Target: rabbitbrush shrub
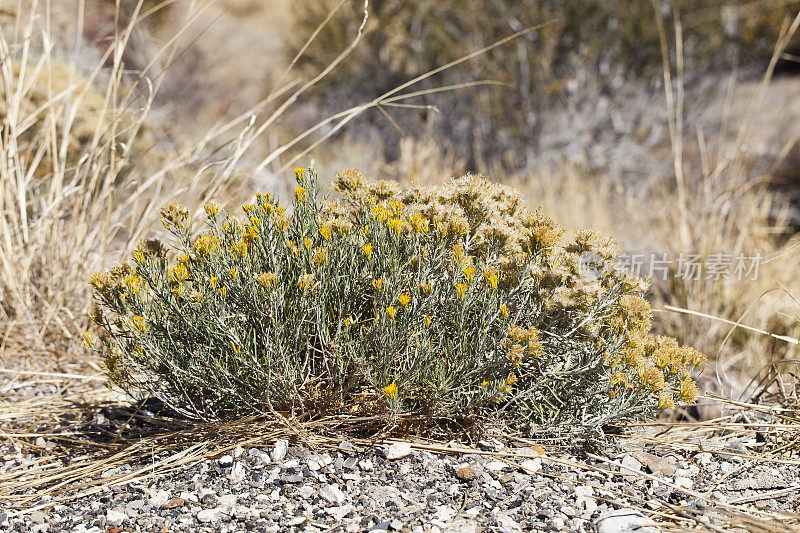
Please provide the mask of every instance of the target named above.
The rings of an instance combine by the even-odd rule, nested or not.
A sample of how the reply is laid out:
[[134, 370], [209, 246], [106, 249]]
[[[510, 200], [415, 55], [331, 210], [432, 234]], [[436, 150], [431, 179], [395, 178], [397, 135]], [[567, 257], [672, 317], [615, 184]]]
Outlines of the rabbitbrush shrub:
[[471, 174], [439, 186], [403, 190], [394, 182], [366, 182], [359, 171], [341, 171], [334, 183], [342, 198], [323, 202], [312, 170], [296, 169], [297, 186], [291, 212], [268, 194], [259, 194], [240, 219], [222, 211], [216, 202], [204, 205], [208, 220], [198, 235], [185, 208], [175, 203], [162, 209], [164, 224], [176, 238], [169, 249], [155, 240], [142, 243], [130, 262], [93, 276], [91, 283], [99, 303], [93, 317], [103, 330], [99, 341], [112, 382], [130, 391], [154, 394], [185, 413], [205, 420], [288, 410], [295, 415], [379, 412], [433, 422], [449, 419], [506, 421], [518, 428], [587, 428], [695, 400], [698, 392], [688, 370], [703, 363], [703, 355], [668, 338], [650, 336], [651, 310], [642, 296], [645, 283], [628, 272], [608, 266], [619, 250], [613, 241], [589, 230], [564, 243], [559, 225], [539, 211], [530, 211], [512, 190]]

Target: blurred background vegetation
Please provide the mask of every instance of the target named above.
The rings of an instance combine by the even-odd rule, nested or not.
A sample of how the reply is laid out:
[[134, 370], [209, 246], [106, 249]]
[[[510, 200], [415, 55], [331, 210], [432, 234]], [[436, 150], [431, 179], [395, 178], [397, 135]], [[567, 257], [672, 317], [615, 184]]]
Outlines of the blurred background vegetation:
[[[655, 4], [648, 0], [623, 1], [583, 0], [575, 2], [528, 0], [419, 1], [373, 0], [366, 37], [348, 60], [313, 91], [312, 102], [325, 112], [337, 111], [337, 106], [356, 104], [519, 31], [546, 22], [552, 23], [454, 69], [428, 79], [421, 88], [432, 88], [479, 80], [505, 81], [506, 88], [477, 88], [422, 97], [419, 102], [439, 110], [432, 117], [430, 110], [388, 110], [392, 122], [379, 114], [368, 114], [360, 120], [362, 138], [377, 129], [388, 158], [397, 157], [402, 135], [426, 133], [453, 144], [459, 155], [473, 165], [480, 161], [503, 161], [515, 166], [535, 160], [542, 149], [543, 133], [553, 126], [547, 119], [554, 108], [564, 108], [626, 91], [628, 85], [643, 85], [652, 90], [661, 88], [662, 50], [658, 18], [669, 32], [664, 34], [669, 54], [675, 62], [676, 44], [675, 24], [681, 22], [682, 60], [689, 79], [711, 74], [725, 76], [733, 64], [748, 65], [769, 60], [785, 17], [793, 16], [799, 2], [674, 0]], [[362, 2], [347, 2], [344, 11], [321, 30], [320, 36], [300, 59], [300, 71], [309, 75], [321, 71], [348, 44], [361, 21]], [[292, 11], [291, 53], [300, 48], [339, 0], [301, 0]]]
[[[27, 289], [31, 296], [0, 308], [4, 331], [19, 331], [20, 347], [33, 334], [47, 351], [78, 334], [89, 306], [87, 273], [114, 262], [139, 238], [156, 230], [133, 224], [133, 216], [157, 222], [151, 208], [177, 196], [193, 207], [211, 195], [231, 206], [258, 190], [291, 191], [289, 168], [297, 162], [315, 166], [323, 180], [342, 168], [360, 167], [369, 177], [428, 184], [472, 170], [515, 187], [570, 230], [593, 225], [616, 237], [628, 253], [699, 254], [705, 259], [716, 253], [764, 257], [757, 280], [684, 280], [674, 275], [652, 281], [657, 328], [703, 350], [717, 363], [705, 376], [707, 389], [739, 394], [761, 368], [794, 369], [797, 344], [732, 326], [737, 322], [775, 334], [798, 337], [798, 229], [800, 225], [800, 42], [797, 35], [799, 0], [636, 0], [632, 1], [436, 0], [370, 0], [363, 36], [356, 38], [363, 19], [364, 0], [211, 0], [205, 1], [51, 0], [41, 3], [30, 27], [36, 35], [48, 34], [53, 49], [35, 48], [28, 61], [57, 66], [40, 72], [66, 72], [67, 86], [43, 74], [18, 86], [19, 70], [2, 72], [10, 90], [0, 101], [5, 132], [12, 118], [33, 162], [54, 137], [65, 135], [79, 156], [64, 160], [76, 165], [85, 149], [104, 162], [118, 143], [107, 138], [101, 155], [93, 133], [110, 102], [126, 102], [115, 121], [121, 131], [137, 130], [125, 145], [125, 161], [113, 161], [118, 198], [82, 223], [95, 229], [119, 211], [116, 233], [98, 239], [95, 253], [66, 245], [63, 254], [36, 262], [25, 239], [0, 240], [8, 264], [41, 265], [0, 282], [0, 302]], [[417, 83], [406, 91], [431, 92], [393, 104], [374, 105], [339, 128], [325, 118], [365, 103], [410, 80], [539, 23], [546, 25]], [[23, 218], [3, 215], [8, 233], [41, 208], [41, 227], [69, 229], [79, 204], [60, 201], [41, 181], [31, 184]], [[27, 21], [12, 2], [0, 6], [0, 26], [7, 49], [21, 58]], [[50, 173], [46, 157], [41, 165], [11, 164], [2, 178], [8, 207], [19, 190], [9, 186], [21, 170]], [[334, 68], [283, 109], [295, 92], [335, 63]], [[62, 178], [72, 201], [79, 186], [64, 169]], [[80, 107], [53, 94], [83, 93]], [[709, 318], [668, 311], [667, 304], [715, 317]], [[130, 90], [130, 99], [116, 99], [117, 89]], [[293, 140], [320, 124], [301, 144]], [[36, 80], [45, 80], [44, 90], [35, 90]], [[303, 45], [320, 28], [307, 50]], [[339, 54], [358, 44], [339, 62]], [[108, 51], [124, 38], [124, 46]]]

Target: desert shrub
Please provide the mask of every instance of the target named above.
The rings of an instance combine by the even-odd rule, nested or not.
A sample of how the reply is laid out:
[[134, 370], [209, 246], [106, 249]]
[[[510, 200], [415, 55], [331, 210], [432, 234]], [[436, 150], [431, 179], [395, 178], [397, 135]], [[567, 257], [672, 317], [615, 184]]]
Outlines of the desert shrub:
[[162, 209], [163, 222], [176, 239], [171, 249], [156, 241], [143, 241], [129, 262], [91, 277], [98, 304], [92, 317], [103, 329], [97, 347], [103, 352], [111, 381], [132, 392], [154, 394], [186, 413], [206, 420], [287, 410], [296, 415], [350, 412], [409, 414], [425, 420], [500, 418], [520, 427], [587, 428], [697, 399], [697, 391], [688, 369], [703, 362], [703, 355], [668, 338], [649, 336], [651, 311], [642, 295], [643, 281], [622, 270], [582, 268], [584, 258], [601, 265], [619, 252], [614, 242], [592, 230], [580, 232], [574, 240], [561, 243], [562, 229], [540, 211], [529, 211], [514, 191], [471, 174], [439, 186], [403, 190], [394, 182], [366, 182], [359, 171], [341, 171], [334, 182], [342, 199], [322, 201], [314, 172], [297, 168], [298, 183], [291, 213], [268, 194], [258, 194], [255, 203], [244, 205], [244, 218], [233, 217], [213, 202], [204, 206], [208, 221], [196, 236], [187, 208], [175, 203]]
[[[462, 158], [480, 157], [484, 150], [488, 156], [506, 155], [517, 161], [536, 147], [541, 133], [547, 126], [543, 121], [543, 111], [562, 105], [565, 98], [595, 100], [601, 95], [617, 94], [636, 80], [661, 80], [662, 56], [655, 11], [650, 0], [628, 1], [583, 0], [575, 2], [519, 0], [430, 0], [415, 2], [377, 0], [370, 2], [370, 30], [348, 61], [328, 76], [315, 92], [321, 107], [357, 104], [390, 90], [409, 79], [436, 68], [527, 27], [553, 20], [552, 24], [452, 70], [433, 77], [420, 88], [430, 88], [477, 80], [499, 80], [510, 83], [508, 88], [478, 88], [431, 95], [419, 100], [437, 107], [442, 112], [435, 115], [436, 133], [456, 143]], [[794, 17], [798, 2], [786, 2], [717, 0], [710, 2], [675, 0], [661, 3], [660, 15], [673, 42], [674, 7], [682, 18], [683, 56], [687, 69], [727, 68], [737, 55], [743, 64], [770, 57], [785, 16]], [[361, 19], [362, 0], [354, 0], [334, 17], [298, 63], [308, 77], [322, 70], [350, 42]], [[294, 12], [297, 19], [288, 38], [294, 40], [290, 58], [337, 1], [303, 0]], [[387, 110], [406, 132], [415, 133], [428, 123], [427, 110]], [[378, 130], [390, 148], [399, 140], [398, 129], [379, 112], [360, 119]], [[576, 87], [565, 91], [570, 79]], [[674, 42], [668, 44], [674, 54]]]

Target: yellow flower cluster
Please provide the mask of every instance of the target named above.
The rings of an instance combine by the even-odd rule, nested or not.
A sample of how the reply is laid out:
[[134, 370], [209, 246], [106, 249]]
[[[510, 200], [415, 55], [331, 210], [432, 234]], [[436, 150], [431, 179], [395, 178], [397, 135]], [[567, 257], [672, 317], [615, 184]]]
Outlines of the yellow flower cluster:
[[219, 249], [221, 245], [219, 238], [214, 234], [209, 232], [201, 235], [194, 243], [193, 248], [198, 255], [205, 256], [209, 255]]
[[175, 201], [162, 208], [161, 213], [162, 222], [165, 228], [170, 229], [176, 229], [181, 231], [187, 229], [190, 215], [188, 209], [179, 202]]
[[278, 278], [276, 272], [268, 272], [260, 273], [254, 275], [254, 279], [264, 288], [269, 288], [273, 286], [277, 282]]
[[174, 282], [179, 283], [188, 279], [188, 271], [185, 265], [181, 263], [177, 263], [170, 271], [170, 279]]
[[468, 286], [462, 283], [458, 283], [455, 287], [459, 299], [463, 298], [465, 294]]
[[391, 384], [381, 389], [386, 396], [391, 400], [396, 400], [398, 395], [398, 388], [395, 382], [392, 382]]
[[513, 324], [509, 324], [507, 328], [507, 336], [501, 343], [501, 347], [504, 351], [508, 360], [518, 369], [528, 357], [539, 358], [543, 355], [544, 348], [542, 343], [539, 338], [539, 331], [535, 328], [526, 328]]
[[205, 203], [203, 207], [205, 212], [209, 219], [216, 220], [220, 212], [221, 208], [219, 202], [213, 201], [211, 202]]
[[131, 322], [135, 328], [141, 333], [145, 332], [147, 326], [147, 322], [145, 318], [141, 316], [135, 315], [131, 317]]

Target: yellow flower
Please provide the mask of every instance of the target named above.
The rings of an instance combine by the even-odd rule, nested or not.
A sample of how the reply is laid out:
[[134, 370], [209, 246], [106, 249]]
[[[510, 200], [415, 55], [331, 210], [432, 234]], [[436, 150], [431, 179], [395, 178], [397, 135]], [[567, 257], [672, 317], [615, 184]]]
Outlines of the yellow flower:
[[203, 207], [207, 215], [211, 220], [216, 219], [218, 215], [220, 210], [220, 206], [219, 202], [214, 201], [205, 203]]
[[140, 277], [137, 275], [128, 274], [123, 280], [123, 284], [129, 292], [135, 294], [139, 294], [142, 281]]
[[302, 181], [303, 176], [305, 172], [305, 168], [301, 167], [296, 167], [294, 170], [295, 177], [298, 182]]
[[217, 276], [212, 276], [210, 279], [210, 284], [212, 289], [216, 289], [218, 278]]
[[398, 393], [398, 388], [395, 382], [392, 382], [391, 384], [381, 389], [390, 400], [396, 400]]
[[193, 247], [199, 255], [207, 255], [219, 249], [220, 247], [220, 241], [216, 236], [210, 233], [205, 233], [196, 240]]
[[84, 345], [88, 348], [93, 348], [94, 343], [93, 338], [91, 334], [88, 330], [84, 330], [81, 335], [81, 340]]
[[248, 250], [248, 243], [243, 240], [239, 241], [236, 245], [236, 251], [239, 256], [243, 258], [247, 256]]
[[310, 273], [308, 274], [304, 274], [299, 277], [298, 282], [298, 286], [304, 293], [312, 287], [314, 275]]
[[254, 279], [263, 287], [268, 288], [275, 284], [277, 280], [277, 274], [271, 271], [265, 273], [255, 274]]
[[253, 217], [251, 224], [246, 227], [243, 234], [243, 240], [251, 244], [255, 241], [258, 235], [259, 231], [259, 225], [262, 220], [258, 217]]
[[254, 204], [250, 203], [248, 204], [244, 204], [242, 207], [243, 211], [249, 216], [255, 211], [256, 207]]
[[303, 186], [299, 186], [295, 188], [295, 195], [297, 202], [305, 202], [307, 198], [307, 191]]
[[375, 290], [377, 291], [381, 291], [382, 289], [383, 283], [383, 279], [381, 278], [375, 278], [377, 279], [373, 279], [372, 283]]
[[416, 213], [410, 217], [410, 224], [412, 228], [416, 233], [421, 234], [427, 234], [429, 229], [429, 224], [427, 220], [421, 215], [418, 213]]
[[390, 216], [389, 210], [382, 206], [376, 205], [372, 207], [372, 213], [375, 219], [381, 222], [385, 222]]
[[467, 289], [466, 285], [462, 283], [458, 283], [456, 286], [456, 290], [459, 298], [463, 298], [465, 293]]
[[134, 253], [134, 261], [138, 264], [140, 264], [144, 262], [145, 258], [144, 254], [142, 251], [138, 251]]
[[231, 277], [235, 277], [234, 278], [238, 276], [238, 268], [234, 267], [232, 267], [228, 269], [228, 271]]
[[239, 346], [232, 341], [230, 343], [233, 353], [238, 354], [239, 354], [241, 350]]
[[500, 308], [499, 308], [501, 315], [503, 319], [508, 319], [509, 315], [509, 310], [506, 304], [501, 304]]
[[393, 306], [389, 305], [391, 306], [386, 307], [386, 313], [389, 317], [390, 319], [394, 319], [396, 315], [396, 310]]
[[658, 398], [658, 408], [662, 410], [672, 409], [676, 406], [672, 397], [669, 393], [661, 393]]
[[406, 308], [411, 299], [412, 298], [408, 295], [406, 294], [402, 294], [398, 296], [398, 300], [404, 309]]
[[489, 386], [490, 384], [491, 383], [487, 380], [485, 379], [481, 382], [481, 386], [485, 388]]
[[316, 248], [313, 255], [313, 260], [317, 265], [321, 265], [325, 263], [328, 259], [328, 250], [325, 248]]
[[299, 256], [300, 252], [299, 248], [298, 247], [293, 241], [289, 240], [287, 243], [290, 250], [293, 255], [298, 256]]
[[403, 226], [402, 221], [397, 218], [392, 218], [388, 220], [387, 225], [394, 233], [398, 234], [402, 232]]
[[179, 282], [188, 279], [188, 272], [184, 264], [178, 264], [170, 270], [170, 277], [173, 281], [177, 281]]
[[689, 377], [685, 377], [681, 382], [680, 388], [679, 395], [680, 400], [684, 402], [691, 403], [695, 402], [699, 398], [699, 393], [695, 382]]
[[429, 327], [431, 323], [433, 317], [426, 315], [422, 317], [426, 327]]
[[665, 385], [665, 379], [662, 371], [654, 366], [646, 366], [638, 369], [639, 376], [643, 384], [653, 391], [659, 391], [663, 389]]
[[468, 282], [471, 282], [474, 276], [476, 270], [474, 266], [465, 266], [467, 267], [462, 267], [462, 271], [464, 275]]
[[141, 316], [136, 315], [131, 317], [131, 321], [135, 328], [141, 332], [145, 331], [147, 326], [147, 322], [145, 318]]
[[353, 322], [352, 318], [348, 317], [347, 317], [343, 319], [342, 324], [345, 329], [349, 328], [352, 324]]
[[224, 298], [227, 294], [227, 288], [224, 286], [220, 288], [220, 293]]
[[368, 259], [372, 257], [371, 256], [373, 251], [373, 245], [371, 244], [367, 244], [361, 247], [362, 252]]
[[188, 209], [179, 202], [176, 201], [162, 208], [160, 213], [164, 227], [169, 229], [173, 226], [179, 230], [183, 230], [187, 228], [190, 217]]
[[465, 253], [464, 249], [462, 245], [457, 244], [452, 247], [452, 251], [455, 262], [459, 263], [465, 258]]
[[311, 249], [313, 245], [313, 241], [309, 238], [304, 238], [303, 240], [303, 244], [306, 248], [310, 250]]
[[319, 226], [320, 235], [321, 234], [325, 240], [329, 240], [331, 238], [332, 232], [332, 226], [326, 224]]
[[498, 285], [499, 278], [497, 274], [493, 273], [491, 273], [485, 278], [491, 289], [497, 289]]

